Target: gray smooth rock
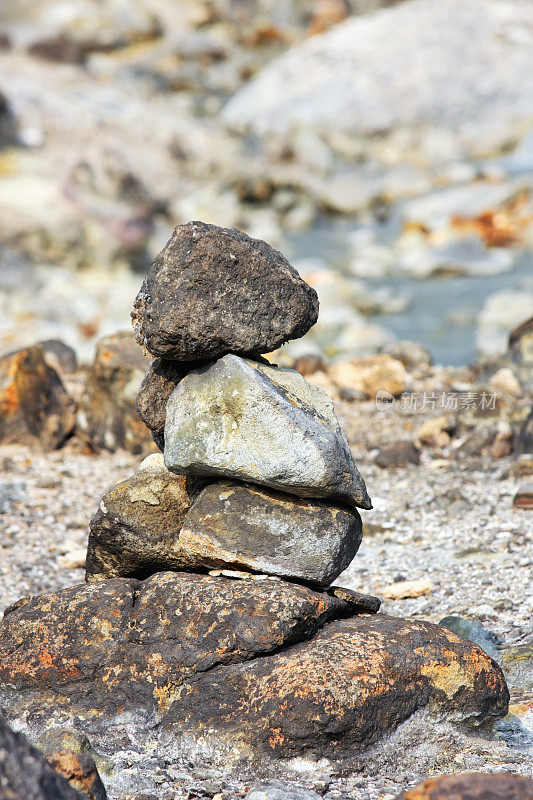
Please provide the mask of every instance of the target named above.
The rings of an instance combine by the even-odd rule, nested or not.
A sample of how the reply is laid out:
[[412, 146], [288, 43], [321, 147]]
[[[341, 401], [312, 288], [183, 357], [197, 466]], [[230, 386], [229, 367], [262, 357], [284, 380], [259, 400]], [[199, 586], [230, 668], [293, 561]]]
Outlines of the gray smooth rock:
[[223, 115], [230, 126], [251, 130], [260, 135], [285, 134], [300, 127], [326, 133], [341, 131], [361, 137], [403, 128], [419, 136], [424, 125], [460, 137], [464, 147], [478, 152], [492, 143], [496, 145], [520, 135], [519, 123], [531, 120], [533, 86], [530, 78], [533, 67], [533, 17], [529, 1], [499, 2], [495, 0], [447, 0], [439, 3], [432, 0], [413, 0], [367, 16], [349, 19], [323, 34], [306, 40], [271, 62], [228, 102]]
[[288, 578], [313, 582], [324, 586], [328, 585], [349, 565], [356, 553], [362, 539], [362, 524], [358, 512], [313, 502], [256, 487], [224, 482], [211, 485], [203, 489], [185, 518], [178, 542], [187, 561], [201, 567], [232, 566]]
[[131, 315], [137, 342], [153, 354], [168, 359], [187, 361], [216, 358], [228, 352], [261, 353], [272, 351], [288, 340], [303, 336], [318, 319], [318, 300], [316, 292], [302, 280], [297, 272], [281, 254], [263, 241], [251, 238], [237, 229], [228, 229], [200, 222], [191, 222], [177, 228], [150, 268], [135, 301]]
[[230, 354], [208, 366], [194, 370], [181, 380], [168, 401], [165, 431], [165, 463], [169, 470], [190, 475], [223, 476], [270, 487], [304, 497], [329, 497], [367, 509], [372, 507], [364, 482], [356, 467], [345, 436], [337, 420], [331, 400], [322, 390], [308, 384], [300, 374], [293, 370], [269, 366]]

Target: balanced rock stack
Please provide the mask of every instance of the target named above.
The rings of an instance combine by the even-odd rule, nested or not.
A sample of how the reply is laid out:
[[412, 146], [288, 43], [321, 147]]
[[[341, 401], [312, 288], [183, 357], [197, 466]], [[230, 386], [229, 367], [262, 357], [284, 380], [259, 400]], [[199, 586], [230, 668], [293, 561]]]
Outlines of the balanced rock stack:
[[441, 626], [379, 614], [380, 600], [330, 584], [355, 556], [363, 532], [358, 509], [372, 506], [329, 398], [293, 370], [278, 368], [260, 357], [291, 338], [301, 336], [317, 321], [318, 299], [281, 254], [237, 231], [194, 222], [178, 228], [145, 277], [132, 314], [137, 342], [154, 356], [137, 399], [138, 411], [165, 455], [149, 456], [135, 475], [109, 490], [91, 523], [86, 565], [88, 584], [21, 601], [6, 611], [0, 630], [0, 700], [15, 712], [42, 721], [64, 709], [90, 722], [93, 735], [100, 719], [107, 735], [110, 716], [130, 712], [153, 733], [155, 717], [167, 743], [169, 730], [196, 757], [217, 750], [229, 761], [261, 755], [288, 756], [314, 752], [340, 758], [370, 744], [422, 706], [451, 710], [456, 717], [478, 720], [507, 713], [508, 691], [500, 669], [482, 650]]

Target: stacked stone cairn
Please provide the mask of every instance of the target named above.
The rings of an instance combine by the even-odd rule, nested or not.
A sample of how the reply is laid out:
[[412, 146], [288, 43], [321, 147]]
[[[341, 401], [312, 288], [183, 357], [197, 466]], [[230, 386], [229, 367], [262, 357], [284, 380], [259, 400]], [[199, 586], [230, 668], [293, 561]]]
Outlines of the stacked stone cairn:
[[379, 612], [379, 599], [330, 584], [351, 562], [361, 542], [362, 524], [357, 508], [371, 509], [371, 502], [329, 398], [295, 371], [273, 365], [261, 356], [302, 335], [318, 320], [318, 297], [280, 253], [238, 231], [194, 222], [177, 228], [147, 274], [132, 311], [135, 339], [153, 357], [137, 398], [137, 410], [163, 452], [147, 457], [136, 474], [106, 492], [91, 523], [86, 565], [87, 584], [42, 597], [26, 598], [7, 610], [0, 628], [0, 700], [17, 712], [42, 720], [63, 710], [107, 731], [110, 719], [126, 713], [173, 738], [196, 754], [223, 750], [225, 760], [308, 754], [350, 757], [424, 706], [450, 710], [457, 717], [482, 719], [507, 713], [508, 693], [501, 670], [482, 650], [445, 628], [425, 622], [392, 618]]

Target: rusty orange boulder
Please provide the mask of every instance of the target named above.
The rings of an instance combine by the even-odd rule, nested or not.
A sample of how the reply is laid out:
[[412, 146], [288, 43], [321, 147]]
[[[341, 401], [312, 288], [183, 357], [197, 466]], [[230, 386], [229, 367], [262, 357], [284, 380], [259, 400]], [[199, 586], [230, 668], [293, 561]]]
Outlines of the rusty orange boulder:
[[403, 792], [396, 800], [533, 800], [533, 780], [513, 773], [465, 773], [456, 775], [447, 775], [426, 780], [413, 789]]
[[185, 743], [197, 742], [211, 750], [227, 749], [245, 756], [286, 757], [308, 751], [339, 759], [369, 745], [421, 708], [450, 711], [456, 719], [477, 721], [506, 714], [509, 694], [501, 670], [481, 649], [444, 628], [429, 623], [356, 612], [358, 607], [368, 611], [373, 605], [336, 587], [327, 594], [271, 578], [236, 579], [169, 572], [157, 574], [143, 582], [132, 579], [113, 579], [24, 600], [7, 610], [0, 626], [0, 699], [7, 709], [45, 717], [62, 708], [106, 727], [115, 714], [134, 713], [137, 720], [157, 717], [161, 736]]
[[506, 715], [509, 696], [502, 671], [480, 648], [433, 624], [378, 615], [362, 615], [329, 623], [309, 641], [303, 642], [274, 655], [207, 673], [183, 687], [169, 711], [166, 724], [175, 730], [197, 736], [215, 728], [218, 738], [227, 744], [238, 740], [241, 747], [276, 756], [294, 756], [305, 750], [335, 758], [366, 746], [393, 729], [418, 709], [425, 707], [448, 711], [465, 721]]
[[38, 440], [45, 449], [50, 450], [58, 448], [73, 431], [75, 422], [75, 404], [68, 394], [58, 374], [47, 362], [41, 347], [33, 346], [15, 352], [0, 358], [0, 441], [6, 443], [28, 442]]
[[96, 449], [103, 449], [113, 452], [120, 448], [126, 449], [135, 454], [153, 449], [150, 434], [140, 419], [135, 406], [135, 399], [142, 381], [145, 370], [149, 363], [135, 343], [133, 336], [129, 331], [122, 331], [102, 338], [98, 341], [94, 362], [88, 370], [77, 416], [77, 427], [89, 440]]

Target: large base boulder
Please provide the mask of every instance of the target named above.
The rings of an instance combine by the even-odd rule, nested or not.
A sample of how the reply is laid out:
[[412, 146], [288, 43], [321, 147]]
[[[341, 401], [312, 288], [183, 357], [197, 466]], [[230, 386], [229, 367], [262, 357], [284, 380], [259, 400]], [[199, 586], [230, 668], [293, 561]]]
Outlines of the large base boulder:
[[37, 719], [62, 708], [95, 725], [99, 719], [106, 728], [114, 716], [128, 712], [159, 723], [158, 732], [182, 745], [225, 750], [244, 758], [287, 757], [304, 752], [326, 754], [338, 760], [374, 742], [422, 707], [445, 710], [459, 719], [481, 720], [506, 714], [509, 695], [501, 670], [481, 649], [444, 628], [429, 623], [368, 614], [352, 616], [356, 607], [342, 599], [342, 589], [327, 594], [273, 579], [234, 580], [182, 573], [160, 573], [143, 582], [119, 579], [66, 589], [56, 594], [24, 599], [7, 610], [0, 626], [0, 681], [2, 702]]

